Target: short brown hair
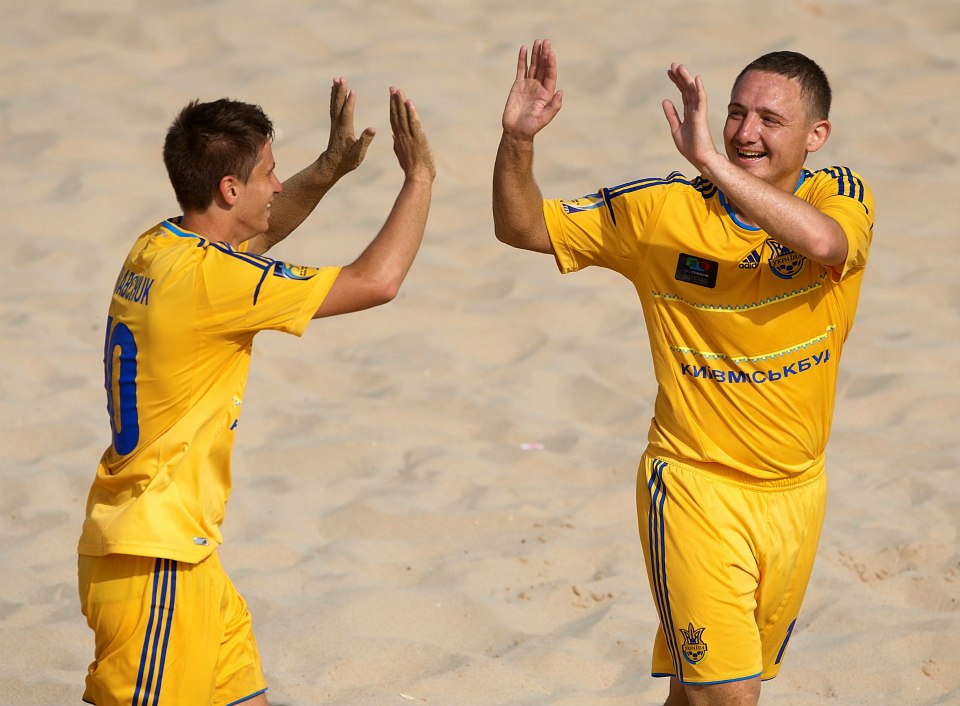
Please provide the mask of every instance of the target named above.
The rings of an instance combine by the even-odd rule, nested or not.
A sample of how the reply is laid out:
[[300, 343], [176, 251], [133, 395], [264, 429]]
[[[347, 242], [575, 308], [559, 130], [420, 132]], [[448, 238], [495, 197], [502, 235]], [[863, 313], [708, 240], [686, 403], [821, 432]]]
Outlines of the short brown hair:
[[776, 51], [764, 55], [754, 60], [743, 69], [737, 77], [734, 86], [750, 71], [766, 72], [797, 80], [801, 88], [801, 96], [806, 100], [808, 116], [816, 120], [824, 120], [828, 118], [831, 105], [832, 93], [826, 74], [818, 64], [801, 53], [790, 51]]
[[192, 101], [183, 108], [168, 130], [163, 149], [163, 159], [178, 202], [184, 211], [203, 211], [210, 205], [223, 176], [234, 175], [243, 182], [247, 181], [264, 145], [274, 137], [273, 124], [259, 106], [228, 99], [221, 99], [211, 102]]

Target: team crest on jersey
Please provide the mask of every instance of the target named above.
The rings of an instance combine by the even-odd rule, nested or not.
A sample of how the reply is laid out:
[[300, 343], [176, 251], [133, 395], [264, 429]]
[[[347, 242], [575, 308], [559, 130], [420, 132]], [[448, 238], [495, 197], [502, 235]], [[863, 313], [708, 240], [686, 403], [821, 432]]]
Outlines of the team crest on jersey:
[[687, 629], [680, 628], [679, 631], [682, 634], [684, 641], [681, 646], [681, 650], [686, 660], [692, 664], [696, 664], [700, 662], [705, 658], [708, 648], [702, 637], [705, 628], [695, 628], [690, 622]]
[[298, 280], [309, 280], [317, 274], [318, 270], [315, 268], [305, 266], [293, 265], [278, 261], [274, 263], [273, 272], [274, 275], [282, 278]]
[[785, 279], [791, 279], [797, 276], [803, 269], [806, 263], [806, 257], [784, 246], [778, 242], [772, 239], [767, 239], [767, 245], [772, 249], [768, 261], [771, 269], [776, 276]]

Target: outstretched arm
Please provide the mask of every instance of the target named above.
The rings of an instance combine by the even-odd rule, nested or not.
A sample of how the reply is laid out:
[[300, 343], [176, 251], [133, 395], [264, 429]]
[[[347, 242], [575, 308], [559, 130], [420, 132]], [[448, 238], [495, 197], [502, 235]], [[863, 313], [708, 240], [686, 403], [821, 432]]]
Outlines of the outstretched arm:
[[554, 253], [543, 215], [542, 194], [533, 176], [533, 137], [554, 118], [562, 106], [562, 91], [556, 91], [557, 73], [557, 61], [549, 40], [535, 40], [528, 66], [526, 46], [519, 50], [515, 80], [508, 97], [502, 119], [503, 134], [499, 146], [493, 173], [493, 214], [495, 233], [499, 240], [515, 247], [545, 253]]
[[356, 311], [386, 303], [395, 297], [412, 264], [421, 243], [428, 215], [436, 169], [430, 145], [422, 130], [415, 106], [399, 89], [390, 87], [390, 119], [394, 143], [394, 151], [404, 174], [404, 183], [391, 211], [379, 233], [356, 260], [342, 269], [326, 298], [313, 317], [318, 318]]
[[283, 190], [275, 196], [271, 209], [268, 231], [249, 240], [248, 251], [261, 255], [282, 240], [301, 224], [312, 212], [320, 200], [341, 177], [358, 167], [365, 157], [366, 151], [375, 134], [375, 129], [367, 127], [357, 139], [354, 134], [354, 112], [356, 101], [356, 92], [348, 88], [346, 78], [335, 78], [331, 87], [330, 106], [330, 132], [327, 149], [311, 164], [283, 182]]
[[[722, 191], [738, 213], [773, 236], [784, 245], [828, 267], [843, 265], [847, 255], [848, 243], [842, 228], [836, 221], [783, 187], [766, 182], [734, 164], [716, 149], [708, 127], [706, 93], [700, 76], [693, 77], [683, 64], [672, 64], [667, 75], [681, 93], [683, 112], [682, 117], [671, 100], [663, 100], [663, 109], [678, 151], [706, 178], [712, 182]], [[829, 122], [822, 120], [809, 125], [807, 152], [818, 150], [829, 136]], [[801, 162], [792, 178], [791, 187], [796, 183], [803, 166]]]

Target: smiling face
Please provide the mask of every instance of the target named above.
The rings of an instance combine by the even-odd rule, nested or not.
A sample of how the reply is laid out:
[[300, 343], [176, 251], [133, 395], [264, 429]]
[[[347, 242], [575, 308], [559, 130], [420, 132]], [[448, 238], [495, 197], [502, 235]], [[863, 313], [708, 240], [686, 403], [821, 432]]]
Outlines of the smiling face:
[[275, 173], [275, 162], [271, 144], [268, 140], [261, 150], [249, 177], [245, 183], [235, 181], [232, 185], [237, 191], [234, 207], [235, 228], [240, 236], [238, 243], [268, 231], [270, 210], [274, 195], [281, 191], [281, 184]]
[[811, 117], [799, 81], [766, 71], [752, 70], [742, 75], [733, 88], [723, 133], [726, 152], [729, 160], [760, 179], [785, 191], [792, 192], [797, 184], [807, 154], [821, 148], [830, 132], [830, 123], [826, 120], [818, 120]]

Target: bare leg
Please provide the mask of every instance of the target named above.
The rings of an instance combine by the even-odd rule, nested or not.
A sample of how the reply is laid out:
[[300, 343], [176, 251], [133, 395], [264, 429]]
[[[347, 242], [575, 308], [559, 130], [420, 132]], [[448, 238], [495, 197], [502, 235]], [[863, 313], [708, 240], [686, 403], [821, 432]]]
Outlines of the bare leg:
[[686, 692], [683, 686], [675, 677], [671, 677], [669, 694], [664, 706], [689, 706], [689, 702], [686, 695]]
[[756, 706], [759, 702], [761, 680], [757, 678], [720, 684], [704, 685], [683, 685], [676, 678], [671, 678], [669, 696], [664, 706]]

